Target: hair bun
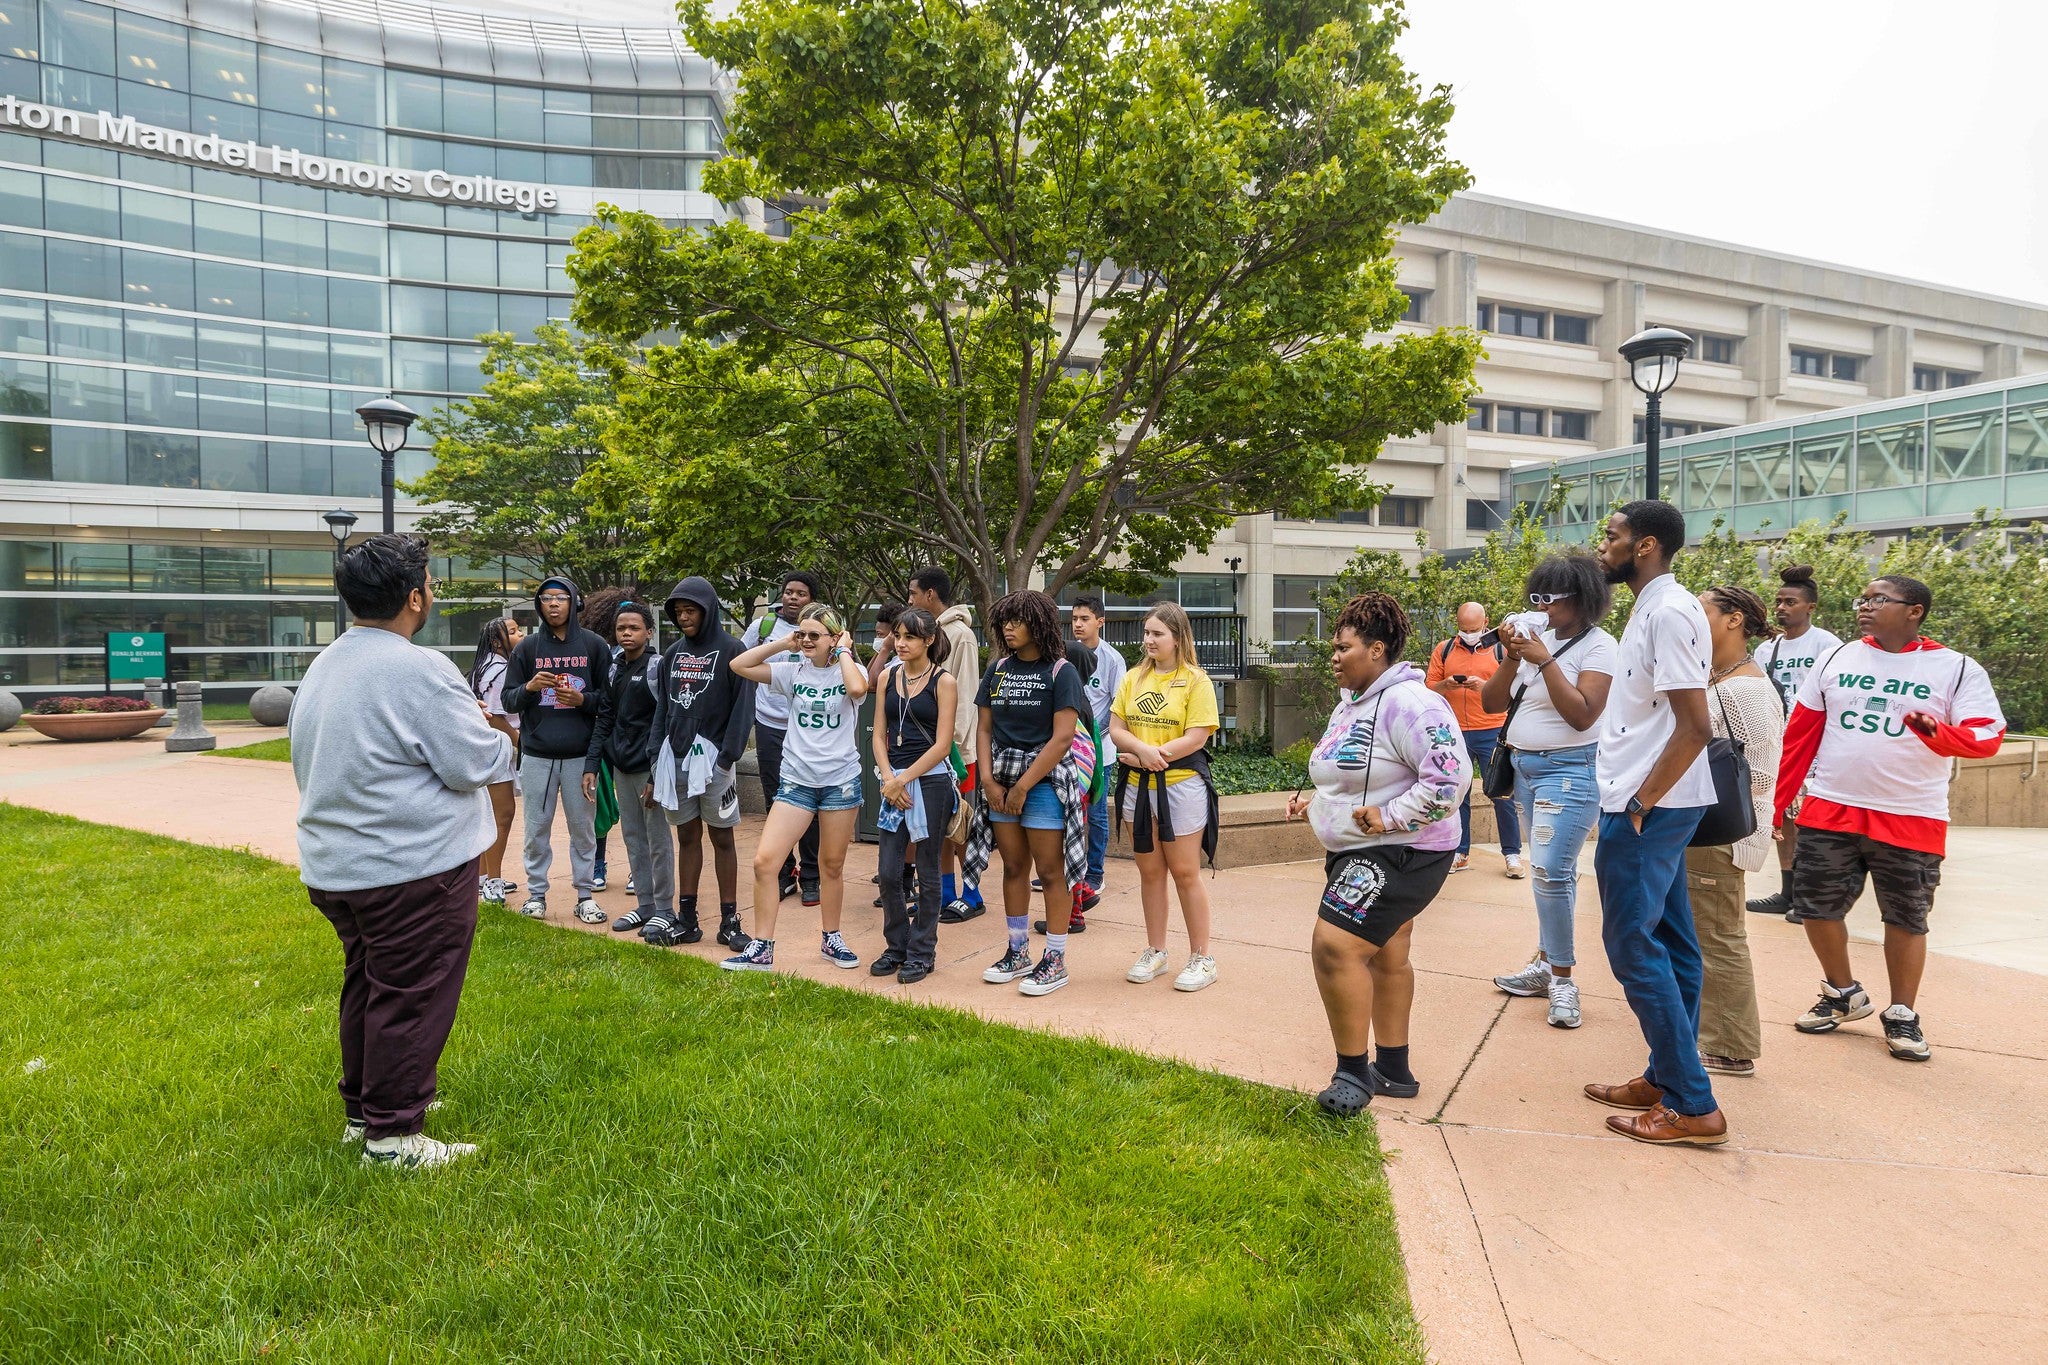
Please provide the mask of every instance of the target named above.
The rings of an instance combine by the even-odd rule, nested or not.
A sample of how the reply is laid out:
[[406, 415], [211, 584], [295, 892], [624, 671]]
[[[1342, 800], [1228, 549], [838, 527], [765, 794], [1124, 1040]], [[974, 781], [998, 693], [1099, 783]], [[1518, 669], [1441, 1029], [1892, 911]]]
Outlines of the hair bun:
[[1796, 564], [1783, 567], [1778, 572], [1783, 584], [1789, 586], [1813, 585], [1815, 574], [1814, 566], [1807, 564]]

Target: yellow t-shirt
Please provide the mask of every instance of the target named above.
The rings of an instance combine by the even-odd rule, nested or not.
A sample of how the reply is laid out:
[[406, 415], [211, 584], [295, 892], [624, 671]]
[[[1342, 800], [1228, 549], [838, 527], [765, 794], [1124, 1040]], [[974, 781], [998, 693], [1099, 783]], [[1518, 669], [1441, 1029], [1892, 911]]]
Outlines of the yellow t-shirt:
[[[1203, 672], [1183, 666], [1167, 673], [1144, 670], [1140, 665], [1125, 675], [1110, 709], [1139, 740], [1156, 747], [1178, 738], [1192, 728], [1219, 729], [1220, 721], [1213, 684]], [[1196, 775], [1180, 768], [1163, 774], [1168, 786]]]

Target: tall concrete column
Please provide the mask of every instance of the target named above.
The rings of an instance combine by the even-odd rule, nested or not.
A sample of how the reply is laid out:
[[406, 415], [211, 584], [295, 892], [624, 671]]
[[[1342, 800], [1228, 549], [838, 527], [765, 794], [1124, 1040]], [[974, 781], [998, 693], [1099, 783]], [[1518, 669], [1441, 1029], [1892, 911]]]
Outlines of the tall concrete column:
[[1274, 639], [1274, 576], [1275, 566], [1274, 537], [1275, 519], [1270, 513], [1239, 518], [1235, 531], [1244, 556], [1238, 610], [1246, 619], [1246, 636], [1248, 647], [1255, 642], [1265, 647]]
[[[1439, 429], [1434, 438], [1443, 455], [1437, 468], [1425, 528], [1434, 547], [1451, 548], [1464, 545], [1464, 490], [1459, 481], [1465, 466], [1467, 429], [1463, 424], [1451, 424]], [[1448, 251], [1437, 256], [1439, 325], [1477, 327], [1479, 292], [1477, 255], [1468, 252]]]
[[1867, 385], [1873, 397], [1889, 398], [1906, 396], [1912, 392], [1912, 364], [1914, 329], [1904, 325], [1884, 325], [1873, 328], [1873, 355]]
[[1597, 449], [1610, 450], [1633, 443], [1635, 418], [1639, 414], [1642, 398], [1630, 379], [1629, 365], [1618, 356], [1621, 343], [1645, 328], [1645, 285], [1631, 280], [1613, 280], [1604, 285], [1602, 314], [1595, 329], [1596, 350], [1611, 366], [1610, 376], [1604, 381], [1602, 408], [1596, 419], [1593, 437]]
[[1751, 423], [1772, 420], [1777, 414], [1777, 402], [1784, 392], [1789, 372], [1789, 308], [1776, 305], [1755, 305], [1750, 308], [1748, 336], [1742, 343], [1742, 366], [1744, 377], [1757, 386], [1757, 392], [1749, 399], [1746, 420]]
[[1993, 343], [1984, 348], [1983, 380], [2001, 380], [2015, 378], [2021, 373], [2021, 346], [2009, 343]]

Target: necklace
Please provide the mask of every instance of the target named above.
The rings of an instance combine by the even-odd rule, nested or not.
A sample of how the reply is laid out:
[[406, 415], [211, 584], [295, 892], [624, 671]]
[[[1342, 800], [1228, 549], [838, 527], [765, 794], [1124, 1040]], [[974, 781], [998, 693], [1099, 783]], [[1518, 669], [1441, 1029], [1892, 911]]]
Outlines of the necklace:
[[1714, 671], [1710, 676], [1710, 685], [1716, 683], [1736, 670], [1750, 660], [1746, 657], [1734, 662], [1724, 668]]

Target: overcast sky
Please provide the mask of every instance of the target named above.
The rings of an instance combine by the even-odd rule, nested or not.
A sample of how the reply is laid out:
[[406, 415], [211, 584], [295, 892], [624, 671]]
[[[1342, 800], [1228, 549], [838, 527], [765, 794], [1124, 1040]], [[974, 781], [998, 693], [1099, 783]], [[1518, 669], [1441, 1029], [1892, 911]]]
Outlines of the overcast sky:
[[2048, 304], [2048, 82], [2040, 77], [2048, 40], [2048, 4], [2038, 0], [1695, 0], [1411, 0], [1403, 54], [1424, 84], [1447, 83], [1457, 96], [1450, 151], [1474, 173], [1474, 191], [1795, 255]]

